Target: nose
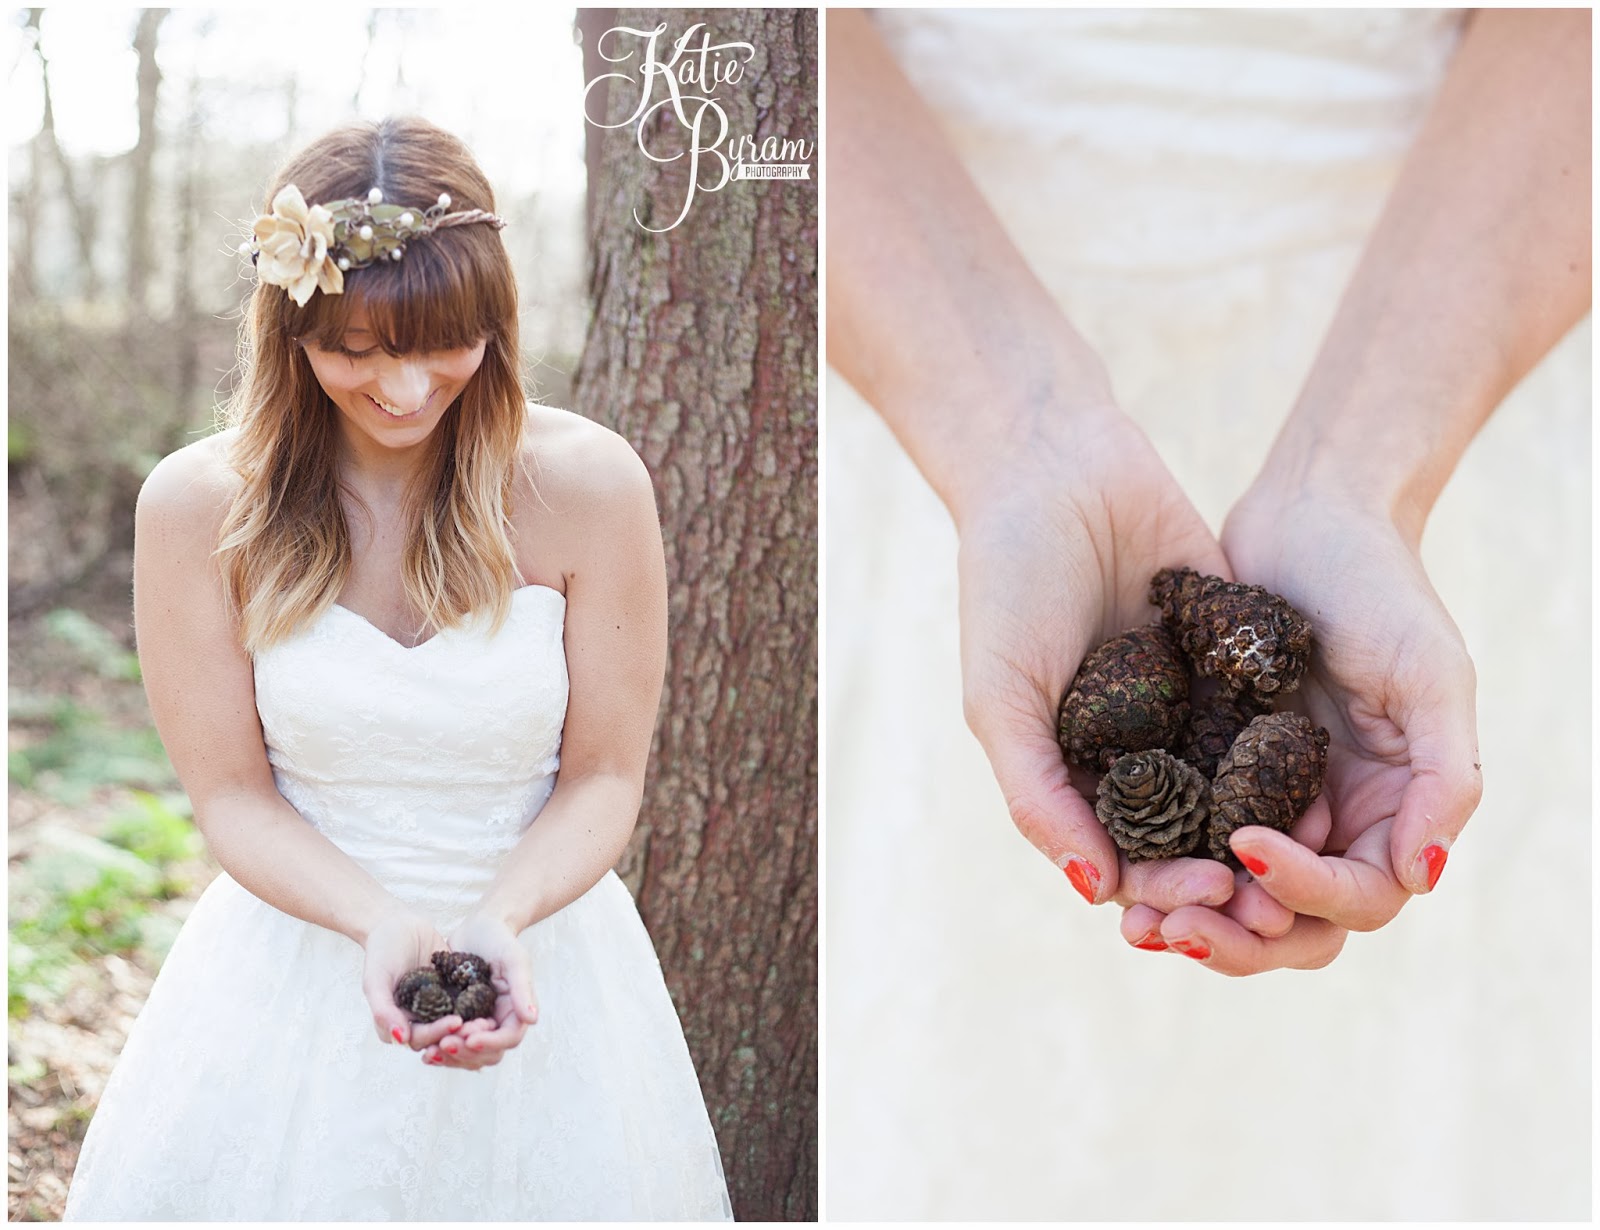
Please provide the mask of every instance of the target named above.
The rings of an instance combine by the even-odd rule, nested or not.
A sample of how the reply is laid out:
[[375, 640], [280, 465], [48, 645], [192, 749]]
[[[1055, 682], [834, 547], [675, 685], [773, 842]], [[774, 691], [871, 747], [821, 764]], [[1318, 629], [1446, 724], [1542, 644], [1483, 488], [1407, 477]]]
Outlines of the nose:
[[389, 370], [380, 377], [379, 386], [381, 399], [405, 413], [410, 413], [422, 408], [430, 391], [430, 379], [425, 366], [420, 359], [402, 356], [395, 360]]

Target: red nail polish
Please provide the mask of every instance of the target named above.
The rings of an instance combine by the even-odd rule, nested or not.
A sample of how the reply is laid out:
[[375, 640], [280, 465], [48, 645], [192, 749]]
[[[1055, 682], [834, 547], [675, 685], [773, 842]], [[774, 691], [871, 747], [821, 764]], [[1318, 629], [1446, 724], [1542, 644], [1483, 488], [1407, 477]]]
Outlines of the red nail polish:
[[1447, 860], [1447, 851], [1441, 844], [1431, 843], [1422, 850], [1422, 856], [1426, 864], [1428, 889], [1431, 892], [1439, 880]]
[[1152, 932], [1133, 946], [1147, 951], [1165, 951], [1168, 947], [1158, 930]]
[[1267, 874], [1269, 870], [1267, 865], [1259, 859], [1247, 854], [1235, 852], [1241, 863], [1251, 874], [1259, 878]]
[[1172, 947], [1184, 955], [1197, 960], [1204, 960], [1210, 958], [1211, 950], [1203, 942], [1187, 941], [1174, 941]]
[[1092, 864], [1080, 858], [1074, 857], [1068, 860], [1064, 868], [1065, 873], [1073, 887], [1089, 904], [1094, 904], [1100, 880], [1099, 872]]
[[391, 1029], [391, 1035], [396, 1043], [400, 1043], [404, 1041], [404, 1035], [402, 1029], [397, 1026]]

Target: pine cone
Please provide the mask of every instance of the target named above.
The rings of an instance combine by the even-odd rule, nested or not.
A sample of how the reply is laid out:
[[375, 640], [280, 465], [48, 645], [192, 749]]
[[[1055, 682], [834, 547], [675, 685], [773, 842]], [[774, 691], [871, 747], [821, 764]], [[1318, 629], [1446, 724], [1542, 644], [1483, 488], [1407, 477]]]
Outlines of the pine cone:
[[1237, 737], [1248, 725], [1252, 718], [1266, 711], [1264, 705], [1248, 694], [1235, 698], [1219, 693], [1205, 701], [1192, 703], [1185, 727], [1180, 753], [1181, 759], [1194, 766], [1209, 780], [1215, 777], [1218, 765]]
[[1286, 832], [1321, 792], [1329, 738], [1328, 732], [1296, 713], [1277, 713], [1255, 717], [1237, 739], [1219, 765], [1212, 787], [1212, 807], [1208, 832], [1208, 849], [1212, 858], [1238, 868], [1239, 863], [1227, 841], [1233, 831], [1247, 825], [1262, 825]]
[[440, 951], [432, 954], [432, 962], [440, 977], [451, 989], [461, 989], [478, 982], [487, 982], [490, 977], [489, 963], [476, 953]]
[[440, 987], [440, 980], [435, 970], [429, 967], [422, 967], [411, 971], [401, 977], [395, 988], [395, 1002], [403, 1009], [410, 1012], [416, 995], [427, 986]]
[[495, 1002], [497, 997], [494, 989], [488, 982], [476, 982], [459, 991], [455, 997], [454, 1006], [455, 1012], [464, 1021], [476, 1018], [493, 1018]]
[[1173, 635], [1159, 623], [1133, 629], [1107, 641], [1087, 656], [1062, 700], [1058, 712], [1058, 740], [1068, 761], [1102, 773], [1126, 753], [1176, 746], [1181, 737], [1188, 699], [1188, 672]]
[[455, 1012], [451, 994], [437, 981], [429, 985], [423, 986], [414, 996], [408, 1011], [414, 1020], [423, 1023], [434, 1022]]
[[1158, 607], [1200, 675], [1217, 678], [1231, 696], [1247, 692], [1262, 698], [1289, 693], [1297, 686], [1309, 663], [1312, 636], [1309, 622], [1285, 600], [1261, 587], [1229, 582], [1185, 568], [1160, 570], [1151, 580], [1149, 600]]
[[1178, 857], [1194, 853], [1200, 842], [1209, 810], [1209, 789], [1198, 770], [1159, 749], [1130, 754], [1117, 760], [1098, 786], [1096, 814], [1131, 862]]

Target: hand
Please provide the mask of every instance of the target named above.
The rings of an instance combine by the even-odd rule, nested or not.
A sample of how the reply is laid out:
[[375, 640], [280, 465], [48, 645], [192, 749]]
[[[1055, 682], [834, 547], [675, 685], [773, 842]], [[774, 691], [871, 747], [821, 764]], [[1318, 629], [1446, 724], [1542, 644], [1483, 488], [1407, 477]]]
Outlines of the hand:
[[423, 1049], [423, 1062], [475, 1071], [498, 1063], [510, 1049], [519, 1044], [538, 1015], [530, 961], [515, 932], [503, 921], [485, 914], [473, 914], [451, 933], [449, 946], [455, 951], [474, 952], [491, 963], [491, 984], [497, 992], [493, 1019], [472, 1019]]
[[363, 990], [373, 1013], [375, 1026], [382, 1042], [407, 1044], [418, 1050], [430, 1047], [462, 1025], [460, 1018], [452, 1015], [430, 1023], [414, 1023], [394, 999], [394, 988], [402, 976], [415, 968], [430, 966], [432, 953], [446, 947], [445, 940], [425, 916], [398, 905], [367, 934], [364, 946], [366, 956], [363, 975]]
[[[1065, 765], [1057, 740], [1058, 703], [1085, 656], [1108, 637], [1152, 620], [1156, 612], [1147, 599], [1149, 580], [1161, 567], [1187, 565], [1211, 574], [1228, 575], [1223, 551], [1136, 425], [1110, 407], [1076, 413], [1054, 434], [1036, 431], [998, 472], [1001, 478], [952, 505], [960, 535], [959, 569], [962, 666], [966, 720], [986, 751], [1015, 823], [1026, 838], [1066, 872], [1074, 887], [1090, 901], [1144, 902], [1163, 913], [1196, 902], [1219, 907], [1234, 895], [1234, 876], [1224, 865], [1209, 860], [1184, 859], [1128, 864], [1093, 813], [1094, 775]], [[1251, 902], [1242, 925], [1282, 926], [1289, 915], [1269, 900]]]
[[1204, 910], [1177, 910], [1160, 924], [1163, 936], [1195, 942], [1210, 951], [1205, 963], [1223, 973], [1242, 974], [1283, 967], [1316, 968], [1336, 957], [1347, 930], [1370, 931], [1389, 922], [1412, 895], [1432, 891], [1451, 845], [1478, 804], [1481, 791], [1475, 716], [1475, 673], [1461, 636], [1425, 576], [1415, 546], [1388, 518], [1338, 494], [1301, 487], [1287, 496], [1259, 486], [1230, 515], [1222, 540], [1239, 579], [1265, 586], [1286, 598], [1312, 621], [1315, 640], [1311, 669], [1294, 698], [1299, 709], [1331, 732], [1324, 791], [1305, 823], [1327, 833], [1325, 845], [1253, 826], [1238, 830], [1230, 840], [1236, 852], [1265, 869], [1254, 876], [1259, 887], [1297, 915], [1293, 927], [1277, 938], [1249, 935], [1231, 921]]

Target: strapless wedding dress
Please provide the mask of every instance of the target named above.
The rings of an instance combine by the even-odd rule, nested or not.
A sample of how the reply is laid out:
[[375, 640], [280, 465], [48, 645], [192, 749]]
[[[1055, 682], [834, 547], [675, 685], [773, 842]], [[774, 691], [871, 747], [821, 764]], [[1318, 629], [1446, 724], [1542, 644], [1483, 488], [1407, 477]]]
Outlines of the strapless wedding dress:
[[[686, 1045], [648, 935], [624, 885], [610, 872], [590, 892], [520, 936], [532, 960], [541, 1019], [499, 1065], [477, 1072], [427, 1067], [410, 1048], [379, 1043], [361, 987], [363, 950], [343, 936], [279, 912], [222, 875], [202, 895], [174, 944], [93, 1117], [70, 1190], [67, 1217], [84, 1220], [722, 1220], [730, 1215], [718, 1152]], [[477, 622], [405, 648], [353, 612], [335, 605], [304, 631], [255, 658], [256, 701], [277, 786], [294, 808], [402, 900], [423, 909], [444, 933], [462, 919], [555, 788], [568, 687], [563, 641], [565, 596], [533, 585], [516, 591], [509, 619], [494, 635]]]
[[[874, 414], [835, 373], [827, 381], [826, 1214], [836, 1219], [999, 1218], [1142, 1220], [1587, 1219], [1590, 1193], [1590, 329], [1586, 321], [1520, 387], [1477, 438], [1433, 513], [1422, 556], [1476, 661], [1485, 796], [1435, 893], [1376, 934], [1354, 936], [1327, 970], [1227, 981], [1178, 956], [1133, 951], [1118, 936], [1118, 908], [1090, 909], [1014, 830], [981, 750], [961, 720], [954, 535], [943, 509]], [[1458, 39], [1461, 14], [1442, 11], [1030, 11], [883, 11], [874, 19], [1015, 242], [1107, 364], [1117, 395], [1214, 529], [1259, 466], [1295, 394]]]

